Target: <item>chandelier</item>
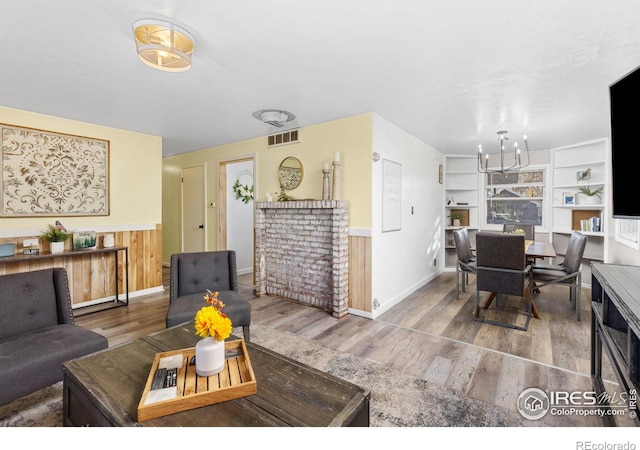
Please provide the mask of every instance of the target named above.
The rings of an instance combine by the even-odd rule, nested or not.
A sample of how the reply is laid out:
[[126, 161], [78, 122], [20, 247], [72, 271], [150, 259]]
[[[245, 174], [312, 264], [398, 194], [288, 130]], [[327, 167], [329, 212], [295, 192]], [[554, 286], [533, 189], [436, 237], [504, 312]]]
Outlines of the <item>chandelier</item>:
[[503, 174], [509, 172], [516, 172], [526, 167], [530, 164], [528, 143], [526, 135], [523, 137], [526, 151], [526, 164], [523, 165], [521, 159], [521, 151], [516, 141], [514, 144], [514, 148], [513, 152], [514, 156], [514, 164], [508, 167], [505, 167], [505, 142], [509, 139], [506, 135], [509, 131], [503, 130], [497, 132], [500, 142], [500, 168], [493, 169], [489, 169], [488, 164], [489, 160], [489, 156], [487, 153], [483, 158], [483, 152], [481, 144], [478, 147], [478, 172], [483, 173], [499, 173]]

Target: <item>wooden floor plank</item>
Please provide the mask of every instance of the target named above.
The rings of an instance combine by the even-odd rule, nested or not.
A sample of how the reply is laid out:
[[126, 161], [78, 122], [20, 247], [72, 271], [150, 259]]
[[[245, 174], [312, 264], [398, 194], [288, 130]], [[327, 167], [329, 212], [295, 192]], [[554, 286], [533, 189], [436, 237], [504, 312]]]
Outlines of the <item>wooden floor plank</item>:
[[[473, 276], [465, 294], [455, 299], [455, 273], [444, 273], [374, 320], [352, 314], [338, 320], [321, 310], [271, 296], [257, 297], [253, 295], [252, 274], [239, 276], [240, 292], [252, 303], [252, 322], [292, 333], [304, 339], [312, 339], [327, 347], [379, 362], [411, 376], [421, 378], [491, 404], [517, 411], [515, 401], [524, 389], [534, 387], [544, 390], [590, 390], [589, 363], [590, 330], [589, 289], [582, 288], [582, 322], [577, 322], [568, 302], [568, 291], [562, 287], [547, 286], [536, 299], [542, 319], [531, 319], [529, 331], [514, 330], [474, 321], [475, 287]], [[164, 328], [168, 302], [169, 276], [166, 267], [162, 272], [165, 291], [131, 299], [129, 306], [76, 317], [76, 323], [105, 335], [111, 347]], [[544, 423], [555, 426], [602, 426], [600, 419], [591, 417], [548, 417]]]

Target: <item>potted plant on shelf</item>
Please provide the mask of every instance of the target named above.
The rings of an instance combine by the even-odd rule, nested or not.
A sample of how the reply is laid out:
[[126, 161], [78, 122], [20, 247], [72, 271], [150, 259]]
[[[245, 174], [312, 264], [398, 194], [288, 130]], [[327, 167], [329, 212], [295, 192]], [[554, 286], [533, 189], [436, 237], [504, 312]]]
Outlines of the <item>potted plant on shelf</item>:
[[603, 193], [604, 188], [605, 187], [601, 186], [594, 188], [590, 186], [580, 186], [577, 195], [579, 205], [580, 204], [596, 204], [600, 202], [602, 191]]
[[460, 213], [452, 213], [451, 216], [452, 221], [452, 225], [457, 227], [461, 225], [462, 214]]
[[64, 251], [64, 243], [72, 236], [72, 232], [68, 232], [66, 229], [52, 225], [48, 225], [48, 228], [39, 236], [51, 243], [51, 253], [59, 253]]

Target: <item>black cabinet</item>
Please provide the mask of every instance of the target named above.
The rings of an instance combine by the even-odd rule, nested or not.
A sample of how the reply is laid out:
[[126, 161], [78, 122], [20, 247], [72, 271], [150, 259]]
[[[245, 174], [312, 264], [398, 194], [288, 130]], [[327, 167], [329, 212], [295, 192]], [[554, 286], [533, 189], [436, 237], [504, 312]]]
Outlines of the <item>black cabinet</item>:
[[[592, 263], [592, 276], [591, 371], [594, 389], [599, 395], [606, 393], [602, 377], [603, 349], [608, 356], [621, 388], [629, 397], [630, 416], [636, 425], [640, 425], [636, 400], [638, 391], [640, 368], [639, 350], [640, 346], [640, 267], [599, 263]], [[610, 417], [609, 424], [614, 425], [615, 421]]]

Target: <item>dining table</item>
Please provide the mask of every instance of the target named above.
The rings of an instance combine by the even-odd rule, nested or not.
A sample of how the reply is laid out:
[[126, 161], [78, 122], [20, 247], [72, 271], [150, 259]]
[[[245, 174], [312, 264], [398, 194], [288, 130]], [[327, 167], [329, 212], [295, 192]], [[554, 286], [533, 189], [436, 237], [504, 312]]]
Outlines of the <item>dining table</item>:
[[[540, 258], [553, 258], [557, 256], [553, 243], [545, 241], [525, 240], [525, 255], [528, 261], [529, 260]], [[539, 320], [541, 317], [533, 298], [530, 298], [533, 316]], [[497, 295], [495, 292], [492, 292], [487, 299], [483, 306], [484, 309], [488, 309], [491, 303]], [[534, 292], [536, 291], [535, 284], [534, 286]]]
[[525, 256], [529, 259], [544, 258], [548, 257], [553, 258], [557, 256], [553, 245], [551, 242], [541, 241], [525, 240]]

